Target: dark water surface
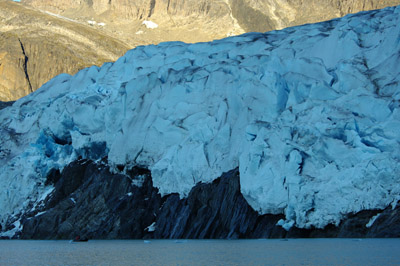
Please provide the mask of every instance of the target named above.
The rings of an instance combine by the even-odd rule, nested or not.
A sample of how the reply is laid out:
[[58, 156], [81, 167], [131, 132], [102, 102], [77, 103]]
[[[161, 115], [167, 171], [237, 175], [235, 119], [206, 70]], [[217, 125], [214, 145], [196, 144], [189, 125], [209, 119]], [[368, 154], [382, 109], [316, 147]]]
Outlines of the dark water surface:
[[78, 243], [71, 243], [67, 241], [30, 241], [20, 240], [0, 241], [0, 266], [17, 265], [363, 265], [400, 265], [400, 239], [289, 239], [288, 241], [278, 240], [156, 240], [149, 241], [137, 240], [96, 240]]

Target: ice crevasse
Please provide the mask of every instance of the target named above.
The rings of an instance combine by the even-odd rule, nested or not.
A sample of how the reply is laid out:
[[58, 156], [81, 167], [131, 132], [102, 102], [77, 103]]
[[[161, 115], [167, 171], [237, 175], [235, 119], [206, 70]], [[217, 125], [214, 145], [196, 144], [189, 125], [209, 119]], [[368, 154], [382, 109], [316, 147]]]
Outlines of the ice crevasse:
[[64, 166], [80, 157], [96, 160], [107, 157], [108, 163], [113, 171], [125, 171], [134, 166], [148, 167], [151, 171], [154, 184], [164, 194], [178, 192], [183, 198], [197, 182], [211, 182], [224, 172], [239, 167], [242, 193], [250, 205], [260, 213], [285, 214], [286, 220], [280, 222], [286, 229], [294, 225], [301, 228], [318, 227], [339, 223], [343, 215], [361, 210], [384, 208], [400, 200], [400, 6], [381, 10], [365, 12], [326, 22], [301, 26], [267, 33], [251, 33], [206, 43], [187, 44], [179, 42], [171, 42], [134, 48], [115, 62], [85, 69], [72, 76], [65, 74], [59, 75], [31, 94], [0, 111], [0, 217], [2, 225], [9, 219], [35, 207], [52, 189], [44, 184], [50, 169], [62, 170]]

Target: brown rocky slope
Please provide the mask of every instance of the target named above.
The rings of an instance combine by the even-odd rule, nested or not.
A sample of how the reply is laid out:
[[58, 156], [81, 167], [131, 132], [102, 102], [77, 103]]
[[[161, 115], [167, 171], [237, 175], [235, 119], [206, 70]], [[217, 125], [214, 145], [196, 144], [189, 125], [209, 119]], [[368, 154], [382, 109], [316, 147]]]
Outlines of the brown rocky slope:
[[[139, 45], [171, 41], [198, 42], [211, 40], [253, 31], [261, 32], [325, 20], [364, 10], [376, 9], [400, 4], [400, 0], [237, 0], [69, 0], [22, 0], [21, 4], [6, 0], [0, 0], [0, 101], [8, 101], [17, 99], [35, 90], [52, 77], [61, 73], [74, 73], [81, 68], [92, 65], [99, 65], [106, 61], [113, 61], [129, 49]], [[151, 28], [142, 23], [146, 21], [153, 21], [157, 27]]]
[[114, 61], [131, 47], [111, 37], [79, 23], [61, 19], [10, 1], [0, 0], [0, 101], [8, 101], [18, 99], [37, 89], [44, 83], [56, 75], [64, 72], [72, 74], [85, 67], [92, 65], [100, 65], [106, 61]]
[[[77, 0], [73, 1], [61, 0], [22, 0], [23, 2], [35, 7], [76, 18], [93, 18], [110, 23], [127, 23], [139, 20], [150, 19], [161, 25], [173, 25], [184, 28], [185, 25], [192, 25], [195, 31], [196, 22], [206, 29], [208, 34], [215, 35], [243, 30], [247, 32], [252, 31], [265, 31], [321, 21], [343, 16], [349, 13], [354, 13], [365, 10], [377, 9], [400, 4], [399, 0], [292, 0], [99, 0], [95, 1], [89, 0]], [[128, 30], [125, 27], [122, 31]]]

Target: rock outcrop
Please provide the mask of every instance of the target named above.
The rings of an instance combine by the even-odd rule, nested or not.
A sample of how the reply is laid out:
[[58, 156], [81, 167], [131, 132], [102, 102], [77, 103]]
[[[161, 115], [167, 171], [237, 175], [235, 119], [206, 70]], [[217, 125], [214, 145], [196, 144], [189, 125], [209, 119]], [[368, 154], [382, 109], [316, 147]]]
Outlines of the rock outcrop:
[[[199, 183], [191, 191], [186, 199], [180, 199], [176, 193], [162, 197], [152, 185], [151, 174], [147, 169], [134, 168], [127, 174], [110, 174], [104, 160], [101, 164], [81, 159], [70, 164], [62, 172], [54, 171], [50, 173], [47, 180], [48, 184], [54, 184], [55, 189], [42, 203], [42, 208], [26, 214], [22, 220], [23, 230], [14, 237], [25, 239], [72, 239], [77, 235], [91, 239], [140, 239], [144, 238], [167, 239], [191, 238], [195, 239], [280, 238], [307, 237], [400, 237], [400, 205], [395, 208], [389, 207], [384, 210], [371, 210], [348, 215], [339, 226], [329, 225], [323, 229], [299, 229], [294, 227], [287, 231], [276, 224], [284, 215], [260, 215], [250, 207], [240, 192], [239, 173], [237, 169], [227, 172], [209, 184]], [[374, 223], [370, 222], [374, 216], [377, 218]]]
[[108, 61], [114, 61], [131, 47], [111, 37], [79, 23], [55, 17], [10, 1], [1, 0], [0, 5], [0, 100], [5, 101], [15, 100], [22, 97], [35, 90], [56, 75], [63, 73], [73, 74], [82, 68], [94, 65], [100, 65]]
[[193, 16], [202, 17], [208, 16], [209, 18], [216, 19], [222, 16], [228, 15], [229, 10], [228, 5], [224, 1], [206, 0], [141, 0], [137, 1], [127, 0], [105, 0], [93, 1], [89, 0], [77, 1], [73, 1], [57, 0], [53, 1], [49, 0], [25, 0], [24, 2], [37, 8], [54, 11], [60, 13], [72, 10], [79, 10], [92, 11], [92, 14], [102, 14], [106, 16], [114, 16], [115, 19], [123, 19], [136, 20], [145, 19], [154, 16], [162, 16], [169, 15], [176, 17], [188, 18]]
[[225, 28], [233, 26], [232, 20], [237, 20], [242, 28], [247, 32], [252, 31], [258, 31], [263, 32], [275, 29], [280, 29], [285, 27], [327, 20], [348, 14], [366, 10], [371, 10], [400, 4], [399, 0], [337, 0], [333, 1], [325, 0], [313, 0], [309, 1], [297, 0], [262, 0], [258, 1], [246, 0], [228, 0], [224, 1], [210, 0], [144, 0], [136, 1], [130, 0], [72, 1], [58, 0], [54, 1], [46, 0], [27, 0], [23, 2], [38, 8], [66, 14], [72, 11], [89, 12], [90, 16], [102, 15], [105, 19], [122, 20], [126, 19], [133, 20], [141, 20], [151, 18], [165, 22], [169, 20], [180, 21], [185, 24], [190, 24], [194, 18], [204, 24], [225, 20]]
[[386, 0], [382, 1], [370, 0], [316, 0], [305, 1], [301, 0], [263, 0], [259, 1], [243, 0], [230, 0], [231, 7], [233, 16], [237, 19], [241, 27], [246, 31], [259, 31], [261, 32], [309, 23], [313, 23], [327, 20], [343, 16], [350, 13], [356, 13], [361, 11], [377, 9], [400, 4], [400, 1], [394, 0]]
[[27, 61], [18, 36], [8, 33], [0, 33], [0, 100], [6, 101], [20, 98], [32, 92], [32, 87], [30, 83], [29, 75], [25, 72], [27, 69]]
[[[35, 90], [54, 76], [61, 73], [75, 73], [80, 69], [92, 65], [99, 65], [107, 61], [114, 61], [127, 50], [138, 45], [171, 41], [200, 42], [253, 31], [261, 32], [325, 20], [364, 10], [375, 9], [400, 4], [400, 0], [386, 0], [382, 1], [370, 0], [337, 0], [333, 1], [271, 0], [254, 1], [246, 0], [227, 0], [223, 1], [211, 0], [142, 0], [138, 1], [128, 0], [101, 0], [97, 1], [85, 0], [22, 0], [24, 4], [34, 7], [36, 11], [7, 0], [0, 0], [0, 100], [6, 101], [18, 99]], [[159, 25], [159, 29], [147, 29], [142, 23], [146, 19], [153, 20]]]

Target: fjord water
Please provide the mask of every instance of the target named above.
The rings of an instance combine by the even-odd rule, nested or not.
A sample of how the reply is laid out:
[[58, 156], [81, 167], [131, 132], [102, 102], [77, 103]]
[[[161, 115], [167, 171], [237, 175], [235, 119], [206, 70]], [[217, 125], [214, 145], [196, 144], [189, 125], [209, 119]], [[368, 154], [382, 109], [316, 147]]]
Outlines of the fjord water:
[[152, 240], [148, 241], [138, 240], [95, 240], [87, 242], [76, 243], [67, 241], [40, 241], [22, 240], [0, 241], [0, 265], [150, 265], [364, 265], [400, 265], [400, 239], [291, 239], [287, 240]]

